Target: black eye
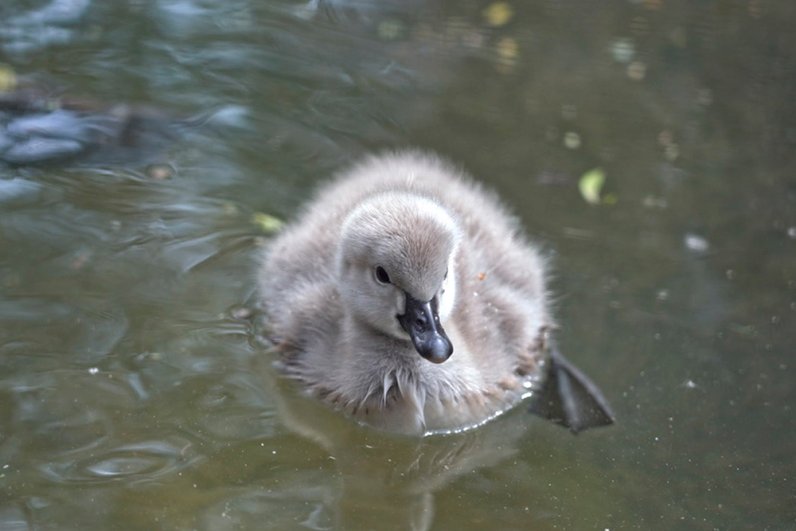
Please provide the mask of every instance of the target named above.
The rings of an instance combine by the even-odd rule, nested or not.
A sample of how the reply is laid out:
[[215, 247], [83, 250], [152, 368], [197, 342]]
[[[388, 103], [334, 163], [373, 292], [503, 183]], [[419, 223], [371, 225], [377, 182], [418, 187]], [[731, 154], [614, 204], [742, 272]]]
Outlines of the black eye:
[[381, 266], [377, 266], [375, 269], [375, 276], [378, 282], [382, 284], [390, 284], [390, 278], [388, 274], [385, 269]]

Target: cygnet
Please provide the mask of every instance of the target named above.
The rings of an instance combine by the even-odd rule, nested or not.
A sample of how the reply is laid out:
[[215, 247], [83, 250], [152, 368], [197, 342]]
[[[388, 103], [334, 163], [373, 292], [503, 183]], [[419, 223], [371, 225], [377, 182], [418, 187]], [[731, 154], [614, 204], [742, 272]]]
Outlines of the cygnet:
[[258, 279], [268, 333], [279, 354], [278, 368], [310, 394], [360, 422], [388, 431], [413, 435], [460, 431], [478, 426], [528, 398], [532, 411], [576, 431], [613, 422], [613, 413], [597, 387], [559, 354], [549, 335], [555, 327], [546, 286], [546, 260], [524, 236], [520, 226], [495, 195], [450, 164], [433, 155], [413, 150], [368, 157], [321, 187], [297, 218], [266, 246]]

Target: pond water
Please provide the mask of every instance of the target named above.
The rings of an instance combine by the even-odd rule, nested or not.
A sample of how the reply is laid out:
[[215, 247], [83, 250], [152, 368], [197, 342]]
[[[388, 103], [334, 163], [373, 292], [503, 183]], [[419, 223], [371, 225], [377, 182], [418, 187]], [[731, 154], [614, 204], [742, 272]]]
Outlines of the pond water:
[[[376, 0], [137, 0], [128, 2], [5, 0], [0, 9], [0, 102], [26, 97], [31, 108], [11, 115], [1, 108], [0, 167], [0, 529], [783, 529], [796, 527], [796, 359], [796, 32], [796, 3], [759, 0], [680, 2], [674, 0], [463, 2]], [[617, 425], [575, 436], [518, 409], [468, 434], [418, 440], [392, 438], [357, 426], [308, 400], [271, 373], [269, 353], [257, 338], [253, 273], [257, 250], [274, 230], [274, 218], [288, 221], [316, 184], [366, 152], [416, 145], [452, 159], [500, 193], [553, 260], [559, 343], [568, 357], [599, 383], [618, 415]], [[578, 192], [582, 176], [600, 167], [606, 183], [592, 205]], [[36, 138], [19, 118], [51, 113], [53, 102], [72, 114], [55, 115], [57, 134], [34, 122]]]

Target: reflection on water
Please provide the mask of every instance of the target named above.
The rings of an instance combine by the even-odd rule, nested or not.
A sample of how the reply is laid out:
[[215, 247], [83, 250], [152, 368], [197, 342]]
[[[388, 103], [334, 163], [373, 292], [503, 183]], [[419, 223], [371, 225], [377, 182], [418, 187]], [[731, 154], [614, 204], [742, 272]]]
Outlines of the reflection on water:
[[[796, 219], [793, 22], [796, 8], [788, 3], [632, 1], [607, 6], [585, 1], [475, 2], [332, 0], [262, 2], [209, 0], [113, 2], [16, 0], [0, 4], [0, 182], [0, 528], [122, 529], [597, 528], [790, 528], [796, 520], [792, 493], [794, 432], [792, 351], [796, 305]], [[310, 401], [271, 374], [267, 349], [256, 341], [252, 265], [259, 243], [301, 204], [314, 184], [365, 151], [405, 145], [425, 146], [460, 162], [500, 192], [552, 257], [562, 350], [599, 383], [618, 412], [619, 425], [577, 437], [517, 410], [469, 434], [416, 440], [393, 438], [360, 427]], [[587, 204], [578, 193], [579, 178], [597, 167], [607, 176], [598, 204]], [[139, 117], [132, 151], [115, 153], [129, 117]]]

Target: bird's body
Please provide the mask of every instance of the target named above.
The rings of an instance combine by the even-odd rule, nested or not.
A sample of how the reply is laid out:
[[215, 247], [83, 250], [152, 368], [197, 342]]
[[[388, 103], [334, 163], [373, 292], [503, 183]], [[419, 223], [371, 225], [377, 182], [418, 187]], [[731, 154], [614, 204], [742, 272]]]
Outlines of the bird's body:
[[508, 409], [540, 387], [549, 355], [546, 336], [553, 325], [545, 284], [545, 260], [523, 236], [517, 222], [492, 194], [439, 158], [415, 151], [368, 158], [323, 188], [295, 222], [268, 245], [259, 274], [259, 285], [269, 328], [281, 352], [280, 366], [286, 375], [300, 382], [309, 393], [360, 421], [389, 431], [410, 434], [461, 430], [476, 426]]

